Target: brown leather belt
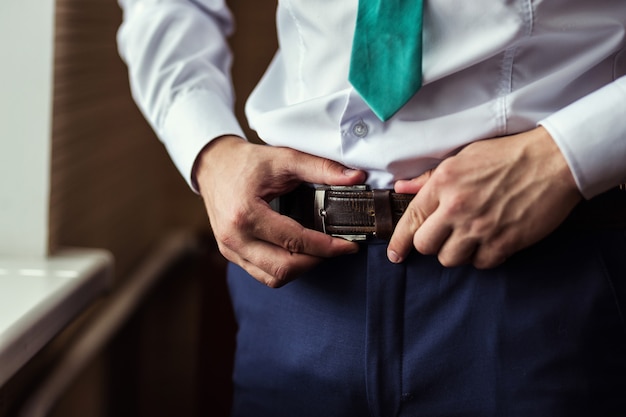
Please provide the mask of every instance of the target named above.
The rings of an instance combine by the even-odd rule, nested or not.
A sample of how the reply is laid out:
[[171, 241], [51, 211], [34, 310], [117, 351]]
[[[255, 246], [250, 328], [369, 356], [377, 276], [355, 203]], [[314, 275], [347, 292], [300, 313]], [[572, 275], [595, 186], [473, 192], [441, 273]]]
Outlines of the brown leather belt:
[[[415, 195], [395, 193], [389, 190], [371, 190], [366, 185], [349, 187], [333, 186], [314, 188], [304, 185], [272, 202], [273, 209], [296, 220], [306, 227], [349, 240], [362, 241], [375, 238], [389, 240], [398, 221]], [[626, 187], [620, 186], [596, 197], [579, 203], [563, 224], [562, 227], [581, 229], [593, 229], [626, 228]]]
[[306, 186], [302, 186], [273, 202], [274, 208], [282, 214], [292, 217], [306, 227], [349, 240], [360, 241], [376, 238], [383, 239], [389, 239], [398, 221], [408, 206], [414, 196], [407, 194], [400, 194], [385, 190], [372, 190], [364, 185], [350, 187], [333, 186], [313, 188]]

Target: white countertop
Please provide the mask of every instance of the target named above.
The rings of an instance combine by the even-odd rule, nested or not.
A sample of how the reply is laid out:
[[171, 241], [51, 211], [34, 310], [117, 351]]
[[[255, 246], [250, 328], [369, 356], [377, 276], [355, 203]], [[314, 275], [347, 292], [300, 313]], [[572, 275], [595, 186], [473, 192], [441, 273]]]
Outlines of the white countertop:
[[90, 303], [110, 287], [112, 280], [113, 260], [111, 255], [104, 250], [84, 249], [66, 249], [46, 258], [4, 258], [0, 255], [0, 387], [65, 326]]

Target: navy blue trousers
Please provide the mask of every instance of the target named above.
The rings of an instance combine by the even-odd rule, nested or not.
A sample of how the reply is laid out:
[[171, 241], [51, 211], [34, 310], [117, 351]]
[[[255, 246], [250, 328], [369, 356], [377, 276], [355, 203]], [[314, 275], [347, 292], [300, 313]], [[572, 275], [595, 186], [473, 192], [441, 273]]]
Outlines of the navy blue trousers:
[[561, 230], [492, 270], [479, 271], [471, 267], [443, 268], [434, 257], [414, 253], [404, 264], [396, 265], [387, 262], [385, 243], [364, 244], [358, 254], [329, 260], [282, 289], [270, 289], [258, 283], [236, 266], [229, 266], [229, 286], [239, 327], [234, 376], [234, 417], [319, 417], [348, 416], [529, 417], [626, 416], [626, 328], [623, 315], [626, 308], [626, 231], [578, 232]]

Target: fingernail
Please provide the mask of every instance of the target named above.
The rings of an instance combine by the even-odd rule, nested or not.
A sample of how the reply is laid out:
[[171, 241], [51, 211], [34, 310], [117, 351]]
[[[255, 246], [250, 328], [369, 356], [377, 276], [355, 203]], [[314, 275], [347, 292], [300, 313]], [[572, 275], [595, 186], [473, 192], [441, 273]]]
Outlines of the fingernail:
[[348, 168], [344, 170], [344, 175], [347, 176], [351, 177], [356, 175], [360, 172], [357, 170]]
[[388, 250], [387, 253], [388, 259], [393, 263], [397, 263], [401, 262], [401, 258], [400, 257], [396, 252], [392, 250]]

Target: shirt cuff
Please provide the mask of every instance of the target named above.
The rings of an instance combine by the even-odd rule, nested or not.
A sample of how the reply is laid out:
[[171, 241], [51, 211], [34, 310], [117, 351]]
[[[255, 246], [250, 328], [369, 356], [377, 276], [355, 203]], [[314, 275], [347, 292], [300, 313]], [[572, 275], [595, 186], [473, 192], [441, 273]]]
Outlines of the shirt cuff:
[[173, 162], [194, 192], [198, 193], [198, 189], [192, 178], [192, 172], [195, 161], [202, 149], [214, 139], [226, 135], [233, 135], [245, 137], [243, 131], [230, 107], [223, 103], [223, 99], [218, 95], [208, 90], [195, 89], [179, 95], [170, 108], [158, 135], [164, 144]]
[[623, 77], [586, 96], [539, 122], [551, 135], [563, 154], [571, 170], [578, 187], [584, 197], [588, 199], [626, 181], [626, 77]]

